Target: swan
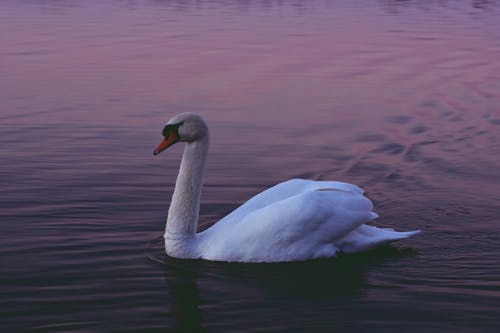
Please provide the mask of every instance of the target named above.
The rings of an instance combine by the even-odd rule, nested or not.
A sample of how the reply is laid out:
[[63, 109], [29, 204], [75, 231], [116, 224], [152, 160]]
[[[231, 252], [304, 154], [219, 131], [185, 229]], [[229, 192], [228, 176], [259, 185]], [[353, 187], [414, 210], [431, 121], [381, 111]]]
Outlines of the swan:
[[175, 116], [168, 121], [162, 132], [163, 140], [154, 151], [155, 156], [177, 142], [186, 142], [167, 218], [164, 237], [166, 254], [171, 257], [189, 259], [200, 259], [231, 262], [275, 262], [300, 261], [321, 258], [335, 257], [339, 252], [350, 253], [369, 250], [379, 245], [406, 238], [419, 233], [420, 230], [400, 232], [387, 228], [379, 228], [365, 224], [378, 217], [372, 210], [372, 202], [363, 195], [363, 189], [351, 184], [335, 181], [316, 181], [300, 179], [292, 179], [274, 186], [253, 197], [238, 208], [209, 228], [197, 234], [200, 198], [203, 180], [204, 168], [209, 145], [209, 132], [207, 124], [202, 117], [195, 113], [183, 113]]

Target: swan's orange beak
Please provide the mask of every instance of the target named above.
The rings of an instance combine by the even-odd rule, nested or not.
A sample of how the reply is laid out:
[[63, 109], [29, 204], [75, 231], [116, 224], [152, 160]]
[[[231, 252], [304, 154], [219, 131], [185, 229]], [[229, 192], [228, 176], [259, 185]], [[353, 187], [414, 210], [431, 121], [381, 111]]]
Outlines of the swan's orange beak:
[[163, 139], [163, 140], [154, 151], [153, 154], [156, 155], [157, 155], [164, 150], [178, 141], [178, 138], [174, 131], [170, 131], [169, 135]]

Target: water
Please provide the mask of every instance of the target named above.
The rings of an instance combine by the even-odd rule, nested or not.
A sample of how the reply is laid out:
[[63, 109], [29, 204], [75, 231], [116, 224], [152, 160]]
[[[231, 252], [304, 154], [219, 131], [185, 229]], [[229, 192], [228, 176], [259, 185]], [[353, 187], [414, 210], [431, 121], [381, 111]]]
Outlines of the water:
[[[66, 332], [152, 331], [173, 332], [289, 332], [496, 332], [500, 323], [500, 225], [500, 159], [500, 3], [496, 1], [236, 1], [5, 1], [0, 2], [0, 125], [0, 237], [1, 331]], [[164, 256], [161, 234], [183, 147], [174, 147], [156, 158], [152, 156], [166, 119], [182, 111], [197, 111], [209, 121], [212, 139], [201, 209], [200, 228], [205, 228], [255, 194], [287, 178], [336, 179], [364, 186], [381, 217], [376, 224], [406, 230], [423, 229], [423, 235], [368, 253], [305, 263], [249, 265], [175, 260]]]

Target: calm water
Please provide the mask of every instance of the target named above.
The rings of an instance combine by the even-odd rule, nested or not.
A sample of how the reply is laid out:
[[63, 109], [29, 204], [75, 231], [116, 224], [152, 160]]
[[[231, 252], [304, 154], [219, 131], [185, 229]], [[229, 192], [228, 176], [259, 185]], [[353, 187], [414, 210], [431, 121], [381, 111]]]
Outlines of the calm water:
[[[223, 332], [496, 332], [500, 324], [500, 87], [500, 1], [392, 1], [388, 0], [326, 1], [255, 1], [249, 0], [193, 1], [127, 1], [1, 0], [0, 5], [0, 199], [1, 331], [68, 332], [152, 331]], [[161, 236], [182, 150], [180, 145], [155, 158], [151, 155], [165, 121], [181, 111], [197, 111], [208, 120], [213, 135], [201, 210], [201, 228], [208, 226], [258, 192], [288, 178], [335, 179], [363, 185], [381, 217], [376, 224], [405, 230], [423, 229], [423, 235], [368, 253], [305, 263], [251, 265], [172, 260], [164, 256]]]

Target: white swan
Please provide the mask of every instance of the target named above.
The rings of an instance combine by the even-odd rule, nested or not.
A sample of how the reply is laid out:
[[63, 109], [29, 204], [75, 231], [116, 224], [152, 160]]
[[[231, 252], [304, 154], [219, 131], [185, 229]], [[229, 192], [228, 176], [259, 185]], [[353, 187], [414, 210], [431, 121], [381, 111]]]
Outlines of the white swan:
[[201, 233], [197, 233], [200, 196], [202, 188], [204, 166], [209, 144], [208, 128], [204, 120], [196, 113], [182, 113], [169, 120], [162, 133], [165, 138], [154, 151], [154, 156], [177, 142], [187, 142], [168, 213], [165, 235], [165, 249], [168, 256], [179, 258], [198, 258], [217, 261], [246, 262], [276, 262], [305, 260], [318, 258], [333, 257], [340, 251], [349, 253], [368, 250], [382, 244], [406, 238], [419, 233], [420, 231], [397, 232], [392, 229], [374, 227], [364, 224], [379, 216], [372, 212], [372, 202], [362, 195], [363, 190], [352, 184], [333, 181], [314, 181], [299, 179], [293, 179], [279, 184], [255, 196], [211, 227]]

